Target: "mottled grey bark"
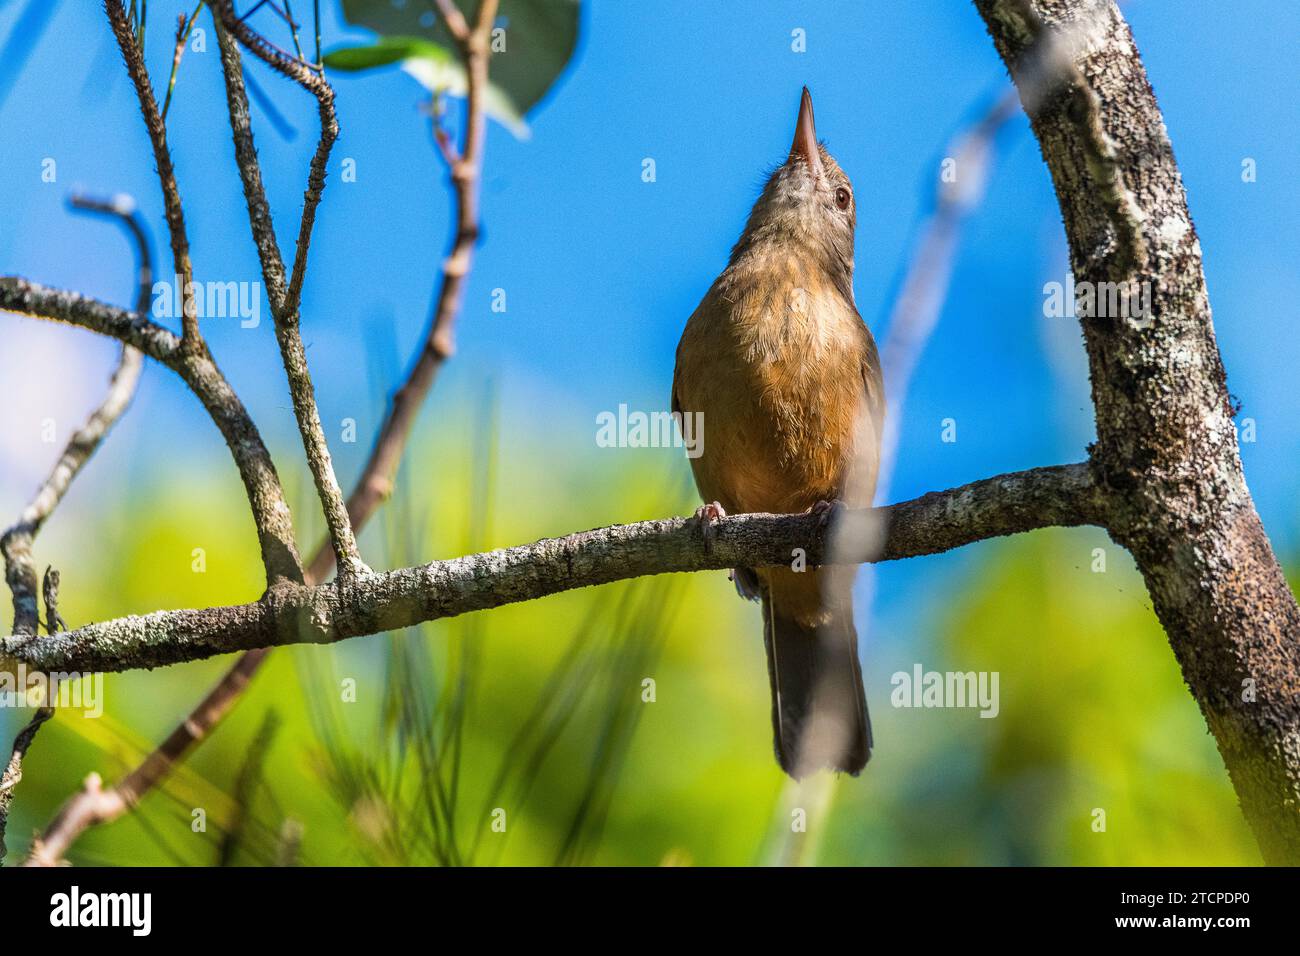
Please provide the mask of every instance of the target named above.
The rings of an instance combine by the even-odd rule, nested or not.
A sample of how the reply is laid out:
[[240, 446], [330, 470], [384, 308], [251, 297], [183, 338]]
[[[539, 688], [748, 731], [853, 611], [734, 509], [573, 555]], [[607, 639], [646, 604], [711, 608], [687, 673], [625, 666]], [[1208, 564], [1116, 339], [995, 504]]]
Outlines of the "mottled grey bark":
[[[487, 84], [489, 52], [487, 41], [495, 16], [496, 0], [482, 3], [472, 36], [463, 18], [448, 23], [467, 63], [468, 105], [462, 145], [458, 151], [433, 117], [434, 136], [449, 167], [456, 197], [457, 221], [453, 251], [443, 262], [436, 303], [425, 340], [406, 382], [397, 390], [377, 436], [372, 452], [347, 502], [347, 513], [355, 529], [364, 524], [387, 496], [417, 412], [443, 364], [453, 351], [452, 330], [478, 232], [478, 196], [485, 125], [483, 91]], [[167, 776], [173, 766], [211, 731], [236, 702], [271, 650], [264, 648], [244, 652], [228, 672], [158, 747], [114, 786], [106, 790], [94, 776], [64, 806], [34, 844], [28, 863], [55, 866], [80, 834], [89, 827], [116, 819]], [[218, 31], [237, 165], [243, 179], [250, 223], [274, 310], [288, 296], [283, 264], [273, 230], [254, 146], [238, 48], [228, 33]], [[318, 549], [305, 574], [307, 584], [323, 582], [335, 564], [334, 538]], [[301, 82], [297, 64], [282, 64]], [[460, 14], [447, 5], [446, 12]]]
[[[301, 294], [316, 211], [323, 194], [328, 158], [339, 131], [335, 115], [333, 91], [323, 79], [296, 61], [287, 59], [237, 18], [231, 3], [211, 2], [215, 17], [236, 158], [272, 314], [276, 335], [305, 454], [322, 507], [341, 579], [369, 571], [361, 558], [320, 418], [301, 334]], [[293, 269], [286, 286], [284, 262], [279, 249], [257, 159], [243, 79], [241, 59], [234, 37], [238, 38], [258, 56], [317, 96], [322, 131], [310, 167]]]
[[181, 338], [144, 316], [71, 292], [49, 288], [19, 277], [4, 276], [0, 278], [0, 309], [68, 323], [124, 341], [177, 373], [197, 397], [224, 437], [243, 481], [255, 523], [269, 585], [283, 581], [302, 582], [302, 570], [293, 535], [291, 516], [274, 464], [251, 418], [203, 343], [196, 350], [183, 349]]
[[1146, 318], [1096, 316], [1081, 319], [1089, 361], [1098, 439], [1091, 452], [1095, 476], [1107, 495], [1108, 531], [1134, 556], [1183, 673], [1216, 741], [1266, 862], [1300, 864], [1300, 611], [1264, 532], [1243, 478], [1230, 398], [1214, 334], [1199, 245], [1166, 128], [1128, 26], [1112, 0], [974, 0], [1023, 97], [1061, 206], [1076, 282], [1149, 282], [1152, 309]]
[[[289, 643], [327, 643], [532, 599], [572, 589], [660, 573], [790, 564], [798, 558], [815, 567], [827, 554], [829, 518], [816, 514], [790, 515], [741, 514], [718, 520], [707, 537], [694, 518], [673, 518], [598, 529], [505, 549], [362, 577], [346, 586], [282, 587], [247, 605], [170, 611], [121, 618], [35, 639], [17, 636], [0, 638], [0, 652], [39, 670], [114, 671], [171, 664], [236, 651]], [[890, 560], [944, 551], [987, 538], [1056, 525], [1102, 524], [1101, 502], [1085, 464], [1037, 469], [995, 477], [885, 508], [843, 513], [845, 523], [866, 520], [885, 530], [883, 537], [853, 534], [853, 549], [836, 550], [836, 560], [851, 562]]]
[[[14, 524], [0, 536], [0, 551], [13, 601], [13, 630], [16, 635], [37, 635], [40, 623], [37, 595], [37, 574], [32, 552], [36, 535], [63, 499], [69, 487], [133, 399], [142, 369], [142, 352], [127, 343], [122, 345], [119, 361], [111, 377], [106, 396], [81, 427], [73, 433], [50, 474]], [[135, 309], [142, 312], [147, 307], [152, 286], [152, 256], [144, 226], [132, 199], [123, 196], [105, 201], [75, 194], [70, 200], [71, 208], [113, 218], [126, 228], [135, 245], [137, 289]], [[16, 736], [9, 759], [0, 775], [0, 864], [7, 853], [5, 841], [9, 810], [17, 785], [22, 780], [23, 762], [41, 726], [53, 716], [54, 711], [48, 699]], [[57, 609], [59, 573], [51, 567], [46, 570], [43, 585], [47, 632], [54, 633], [64, 626]]]

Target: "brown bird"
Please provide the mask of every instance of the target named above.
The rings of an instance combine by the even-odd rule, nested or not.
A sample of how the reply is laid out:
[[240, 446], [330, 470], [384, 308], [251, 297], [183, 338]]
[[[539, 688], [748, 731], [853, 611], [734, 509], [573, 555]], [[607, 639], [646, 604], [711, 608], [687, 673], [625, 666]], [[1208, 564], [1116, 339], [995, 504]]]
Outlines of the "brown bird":
[[[832, 513], [831, 503], [866, 508], [874, 495], [884, 408], [884, 391], [876, 343], [856, 309], [853, 292], [855, 205], [851, 182], [816, 137], [810, 93], [804, 88], [790, 156], [769, 177], [727, 264], [688, 321], [677, 351], [672, 401], [674, 412], [701, 415], [708, 437], [702, 454], [691, 459], [697, 487], [707, 504], [696, 513], [706, 525], [729, 512]], [[851, 589], [855, 568], [799, 568], [794, 562], [790, 568], [735, 569], [733, 576], [741, 596], [761, 600], [771, 693], [776, 756], [781, 767], [796, 779], [823, 766], [857, 775], [870, 757], [872, 742], [852, 615]]]

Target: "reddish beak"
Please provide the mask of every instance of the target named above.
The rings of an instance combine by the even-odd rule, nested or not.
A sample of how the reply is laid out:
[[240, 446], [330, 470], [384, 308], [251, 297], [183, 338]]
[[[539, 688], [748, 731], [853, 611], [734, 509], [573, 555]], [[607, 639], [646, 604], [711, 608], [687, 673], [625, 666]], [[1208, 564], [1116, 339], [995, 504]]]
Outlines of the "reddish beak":
[[791, 149], [790, 158], [801, 157], [815, 177], [820, 177], [823, 169], [816, 137], [811, 96], [806, 85], [803, 90], [794, 139]]

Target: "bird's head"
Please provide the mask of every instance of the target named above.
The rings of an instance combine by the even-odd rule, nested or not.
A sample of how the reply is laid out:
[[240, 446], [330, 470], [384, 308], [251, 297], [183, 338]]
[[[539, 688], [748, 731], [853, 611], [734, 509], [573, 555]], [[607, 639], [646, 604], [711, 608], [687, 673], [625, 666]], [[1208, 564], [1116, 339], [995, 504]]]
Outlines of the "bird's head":
[[764, 255], [776, 247], [812, 256], [821, 261], [829, 273], [841, 275], [851, 279], [853, 267], [853, 246], [856, 210], [852, 186], [847, 176], [826, 149], [817, 140], [810, 92], [804, 87], [792, 145], [786, 161], [772, 172], [752, 210], [744, 231], [732, 254], [733, 262], [746, 251]]

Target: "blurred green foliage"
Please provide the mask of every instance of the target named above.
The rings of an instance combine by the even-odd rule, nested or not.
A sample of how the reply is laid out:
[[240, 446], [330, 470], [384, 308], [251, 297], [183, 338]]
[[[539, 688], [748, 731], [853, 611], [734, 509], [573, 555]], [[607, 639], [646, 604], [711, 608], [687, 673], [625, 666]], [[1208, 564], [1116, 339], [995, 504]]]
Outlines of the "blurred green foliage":
[[[579, 31], [579, 0], [500, 0], [490, 44], [493, 60], [483, 104], [488, 115], [521, 136], [527, 131], [525, 117], [542, 100], [568, 65], [577, 47]], [[379, 35], [373, 44], [344, 47], [330, 51], [323, 60], [333, 70], [360, 71], [402, 62], [411, 75], [436, 94], [465, 95], [466, 77], [453, 38], [431, 4], [394, 3], [389, 0], [341, 0], [342, 15], [349, 23], [375, 30]], [[478, 15], [478, 5], [454, 0], [472, 29]]]
[[[86, 834], [70, 857], [75, 863], [150, 864], [750, 864], [774, 861], [838, 864], [1253, 864], [1260, 861], [1218, 756], [1127, 557], [1097, 531], [1059, 530], [977, 545], [956, 586], [949, 582], [896, 633], [870, 635], [866, 672], [877, 741], [876, 755], [860, 779], [819, 780], [801, 793], [783, 780], [770, 753], [767, 681], [755, 607], [738, 600], [723, 573], [659, 577], [573, 593], [335, 646], [277, 650], [228, 722], [135, 814]], [[362, 538], [366, 552], [394, 564], [429, 560], [616, 521], [686, 512], [693, 504], [684, 464], [665, 450], [558, 460], [539, 438], [500, 433], [491, 399], [457, 425], [448, 418], [420, 432], [394, 497]], [[126, 508], [76, 532], [114, 549], [107, 567], [100, 549], [66, 549], [51, 535], [47, 551], [66, 555], [64, 616], [74, 622], [151, 609], [254, 599], [260, 584], [254, 540], [234, 481], [224, 474], [195, 484], [192, 461], [152, 476]], [[223, 660], [106, 678], [107, 716], [97, 721], [63, 713], [40, 734], [15, 804], [9, 842], [17, 854], [91, 769], [113, 780], [197, 700], [229, 663]], [[890, 676], [916, 663], [928, 670], [999, 671], [1000, 713], [984, 720], [973, 710], [892, 708]], [[309, 482], [294, 474], [298, 522], [310, 524]], [[791, 808], [807, 810], [808, 832], [791, 833]], [[207, 572], [192, 573], [193, 548], [204, 548]], [[194, 808], [206, 813], [206, 832], [193, 832]], [[1094, 572], [1096, 548], [1105, 549], [1106, 573]], [[1105, 813], [1105, 832], [1093, 830], [1098, 808]]]

